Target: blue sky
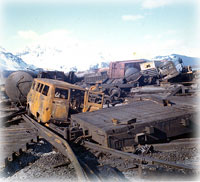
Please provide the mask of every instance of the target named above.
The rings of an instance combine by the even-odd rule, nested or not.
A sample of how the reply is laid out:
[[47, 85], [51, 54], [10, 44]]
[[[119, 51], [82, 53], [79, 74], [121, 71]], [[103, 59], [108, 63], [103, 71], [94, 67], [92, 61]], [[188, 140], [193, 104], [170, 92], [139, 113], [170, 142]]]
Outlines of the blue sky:
[[[71, 45], [82, 45], [82, 48], [89, 49], [92, 47], [105, 52], [113, 58], [128, 59], [138, 57], [148, 58], [157, 55], [162, 55], [175, 53], [193, 56], [197, 56], [198, 52], [197, 29], [198, 16], [197, 1], [193, 0], [135, 0], [130, 1], [126, 0], [106, 1], [103, 0], [85, 1], [76, 0], [72, 1], [43, 1], [43, 3], [36, 1], [18, 1], [4, 0], [2, 4], [2, 13], [3, 23], [1, 46], [10, 51], [16, 51], [22, 49], [28, 45], [40, 43], [54, 38], [49, 44], [60, 44], [64, 46], [63, 41], [67, 41]], [[58, 38], [58, 41], [54, 39]]]

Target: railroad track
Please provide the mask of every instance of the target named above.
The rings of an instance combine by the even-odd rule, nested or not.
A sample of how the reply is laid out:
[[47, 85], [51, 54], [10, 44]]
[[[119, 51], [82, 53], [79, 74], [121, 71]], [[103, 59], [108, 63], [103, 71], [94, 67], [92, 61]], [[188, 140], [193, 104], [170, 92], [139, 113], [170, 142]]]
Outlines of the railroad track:
[[[143, 155], [137, 155], [108, 148], [100, 146], [91, 142], [85, 141], [80, 145], [74, 144], [70, 144], [65, 140], [61, 136], [50, 129], [42, 125], [27, 115], [23, 112], [15, 111], [19, 113], [13, 118], [9, 121], [7, 121], [5, 126], [0, 129], [1, 133], [4, 137], [3, 136], [4, 140], [0, 141], [3, 150], [5, 154], [4, 161], [6, 157], [8, 161], [12, 161], [16, 157], [23, 151], [26, 151], [29, 142], [33, 141], [33, 140], [37, 141], [38, 135], [44, 138], [56, 148], [65, 156], [70, 160], [74, 167], [78, 180], [83, 181], [105, 181], [107, 176], [112, 177], [122, 181], [126, 179], [123, 175], [123, 172], [130, 171], [137, 171], [137, 175], [141, 175], [144, 170], [152, 168], [152, 164], [156, 169], [158, 165], [165, 166], [165, 168], [174, 168], [180, 173], [179, 169], [185, 173], [191, 173], [191, 171], [196, 171], [196, 168], [188, 165], [171, 162], [157, 159]], [[185, 145], [187, 146], [192, 143], [187, 141], [183, 142], [179, 141], [178, 143], [174, 142], [173, 144], [158, 144], [153, 146], [157, 149], [160, 147], [160, 149], [168, 148], [169, 151], [170, 146], [176, 146]], [[17, 115], [20, 113], [21, 116]]]
[[23, 120], [21, 114], [25, 113], [24, 109], [20, 109], [16, 107], [12, 107], [9, 105], [5, 106], [7, 107], [1, 108], [1, 115], [0, 119], [1, 123], [0, 132], [1, 136], [0, 141], [0, 149], [2, 156], [1, 154], [0, 166], [5, 166], [7, 163], [12, 161], [18, 156], [24, 152], [28, 149], [28, 144], [33, 141], [37, 142], [38, 136], [37, 138], [37, 133]]
[[71, 147], [66, 140], [65, 140], [57, 134], [52, 131], [44, 126], [40, 124], [36, 121], [27, 115], [25, 115], [27, 114], [23, 115], [23, 119], [28, 123], [37, 131], [40, 136], [44, 138], [56, 148], [65, 156], [70, 160], [73, 165], [76, 172], [77, 177], [79, 181], [87, 181], [91, 179], [97, 181], [101, 181], [97, 175], [93, 171], [89, 166], [82, 161], [79, 161], [73, 151]]
[[7, 161], [5, 160], [11, 161], [16, 157], [14, 156], [18, 156], [23, 152], [24, 152], [28, 149], [28, 145], [30, 142], [37, 141], [37, 136], [35, 132], [29, 128], [28, 128], [27, 124], [23, 123], [19, 123], [17, 127], [15, 126], [10, 127], [9, 129], [5, 128], [0, 129], [1, 134], [1, 138], [0, 142], [1, 148], [0, 148], [3, 155], [1, 158], [2, 160]]
[[193, 148], [199, 146], [200, 142], [200, 139], [198, 138], [183, 138], [181, 139], [177, 139], [168, 143], [153, 144], [152, 147], [153, 145], [154, 150], [158, 151], [169, 152], [175, 151], [179, 148], [182, 147], [180, 148], [188, 149]]
[[[107, 168], [106, 170], [118, 176], [118, 178], [122, 180], [121, 176], [122, 172], [131, 169], [137, 169], [140, 174], [142, 169], [147, 168], [153, 165], [159, 165], [164, 166], [167, 168], [172, 168], [179, 170], [184, 171], [185, 175], [189, 170], [189, 173], [196, 171], [196, 168], [192, 166], [173, 162], [166, 161], [142, 155], [142, 156], [113, 149], [105, 147], [86, 141], [83, 142], [82, 145], [77, 144], [73, 144], [69, 145], [66, 140], [65, 140], [57, 134], [46, 127], [37, 122], [33, 119], [26, 115], [23, 115], [23, 119], [30, 123], [37, 130], [39, 134], [43, 137], [59, 150], [63, 155], [69, 158], [73, 165], [77, 174], [78, 179], [83, 180], [94, 179], [103, 180], [105, 174], [101, 174], [101, 170]], [[120, 163], [121, 168], [116, 166]], [[105, 157], [103, 161], [101, 156]], [[113, 166], [113, 161], [116, 163]], [[71, 145], [74, 149], [72, 151]], [[110, 161], [111, 163], [107, 162]]]
[[94, 144], [90, 142], [85, 141], [84, 146], [88, 147], [95, 150], [111, 154], [112, 155], [116, 156], [129, 160], [133, 160], [137, 161], [138, 165], [143, 163], [147, 163], [158, 164], [165, 165], [171, 167], [182, 169], [189, 170], [196, 170], [193, 167], [181, 164], [177, 164], [173, 162], [170, 162], [157, 159], [151, 158], [152, 157], [141, 156], [134, 154], [121, 151], [105, 147]]

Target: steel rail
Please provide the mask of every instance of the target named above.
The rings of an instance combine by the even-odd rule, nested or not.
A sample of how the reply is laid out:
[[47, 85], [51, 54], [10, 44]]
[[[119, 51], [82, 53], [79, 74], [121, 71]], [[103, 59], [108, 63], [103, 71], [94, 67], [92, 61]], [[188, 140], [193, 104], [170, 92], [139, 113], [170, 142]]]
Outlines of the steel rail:
[[104, 180], [100, 177], [102, 176], [100, 176], [93, 170], [84, 162], [80, 159], [79, 160], [79, 161], [81, 165], [85, 171], [90, 181], [100, 182]]
[[152, 144], [152, 145], [154, 149], [154, 150], [163, 151], [175, 151], [178, 147], [181, 148], [179, 147], [186, 148], [191, 148], [199, 146], [198, 147], [200, 146], [200, 140], [198, 139], [186, 139], [185, 141], [183, 140], [171, 141], [173, 142], [168, 143]]
[[134, 154], [121, 151], [115, 149], [109, 148], [102, 146], [86, 141], [84, 141], [83, 144], [83, 146], [88, 147], [88, 148], [103, 152], [110, 153], [112, 155], [127, 159], [140, 161], [141, 162], [146, 162], [154, 164], [158, 164], [165, 165], [176, 168], [190, 170], [196, 170], [196, 168], [186, 165], [182, 164], [178, 164], [173, 162], [170, 162], [162, 160], [149, 157], [145, 156], [141, 156]]
[[74, 167], [79, 181], [88, 181], [88, 178], [86, 174], [82, 168], [78, 160], [68, 142], [56, 134], [46, 127], [42, 125], [27, 115], [26, 114], [22, 116], [25, 121], [31, 124], [32, 127], [37, 130], [38, 134], [44, 138], [56, 148], [65, 156], [69, 158], [72, 163]]

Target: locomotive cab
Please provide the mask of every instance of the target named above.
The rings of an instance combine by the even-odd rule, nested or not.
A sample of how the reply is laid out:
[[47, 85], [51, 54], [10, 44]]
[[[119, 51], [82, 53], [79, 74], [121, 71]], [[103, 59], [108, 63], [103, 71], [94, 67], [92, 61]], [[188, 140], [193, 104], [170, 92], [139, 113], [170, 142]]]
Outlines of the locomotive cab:
[[38, 121], [45, 123], [49, 122], [50, 120], [54, 121], [58, 121], [62, 123], [68, 120], [72, 113], [73, 114], [101, 109], [103, 106], [103, 93], [90, 91], [78, 86], [70, 84], [66, 82], [55, 80], [38, 78], [33, 80], [32, 86], [28, 94], [27, 99], [27, 107], [28, 113], [33, 115]]

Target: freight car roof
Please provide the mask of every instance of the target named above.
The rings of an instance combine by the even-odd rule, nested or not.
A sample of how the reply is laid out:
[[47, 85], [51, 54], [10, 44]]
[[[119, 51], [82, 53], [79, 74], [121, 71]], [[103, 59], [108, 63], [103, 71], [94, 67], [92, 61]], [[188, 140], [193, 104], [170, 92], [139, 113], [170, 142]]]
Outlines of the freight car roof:
[[57, 87], [68, 88], [76, 89], [85, 91], [85, 89], [79, 86], [71, 84], [70, 83], [58, 80], [51, 79], [41, 78], [35, 78], [37, 79], [33, 79], [37, 81], [38, 80], [40, 82], [46, 83], [50, 85], [53, 85]]
[[[146, 126], [151, 124], [155, 122], [166, 121], [173, 120], [171, 119], [177, 118], [184, 117], [191, 114], [195, 112], [193, 108], [193, 107], [180, 105], [170, 106], [163, 106], [159, 104], [149, 100], [144, 100], [146, 101], [137, 101], [130, 104], [125, 105], [116, 107], [108, 108], [106, 108], [92, 112], [88, 113], [83, 113], [72, 115], [72, 119], [81, 125], [91, 130], [95, 130], [100, 132], [102, 131], [108, 133], [114, 129], [121, 130], [126, 130], [128, 126], [131, 126], [126, 122], [136, 119], [136, 123], [131, 124], [135, 126], [143, 124]], [[118, 120], [118, 124], [115, 125], [112, 121], [113, 119]]]

